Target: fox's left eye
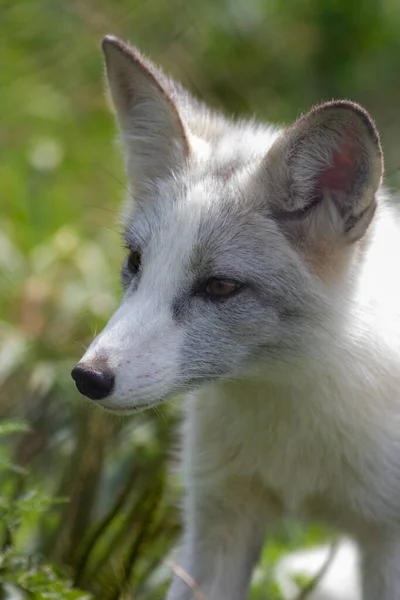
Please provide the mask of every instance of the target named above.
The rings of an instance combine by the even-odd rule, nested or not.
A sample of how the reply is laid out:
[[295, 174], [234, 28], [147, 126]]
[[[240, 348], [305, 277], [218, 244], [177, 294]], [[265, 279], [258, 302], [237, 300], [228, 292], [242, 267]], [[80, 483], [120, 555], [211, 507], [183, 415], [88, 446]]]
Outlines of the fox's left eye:
[[133, 274], [137, 274], [140, 268], [141, 264], [141, 253], [138, 251], [135, 250], [131, 251], [128, 257], [127, 265], [129, 269], [129, 271]]
[[198, 291], [198, 295], [201, 295], [213, 301], [222, 300], [234, 295], [236, 293], [243, 287], [243, 284], [233, 280], [226, 279], [210, 278]]

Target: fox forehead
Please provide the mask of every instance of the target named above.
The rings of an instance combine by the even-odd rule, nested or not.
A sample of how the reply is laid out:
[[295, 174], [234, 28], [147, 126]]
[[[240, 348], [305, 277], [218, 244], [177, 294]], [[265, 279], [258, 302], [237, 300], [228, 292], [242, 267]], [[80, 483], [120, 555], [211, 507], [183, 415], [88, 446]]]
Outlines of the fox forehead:
[[143, 250], [146, 266], [160, 258], [165, 264], [170, 263], [177, 265], [185, 264], [189, 271], [207, 271], [209, 275], [231, 277], [243, 275], [251, 269], [251, 259], [254, 255], [257, 265], [265, 254], [275, 254], [278, 247], [284, 245], [283, 236], [274, 221], [269, 217], [267, 208], [257, 201], [257, 194], [252, 193], [235, 181], [225, 183], [216, 177], [209, 177], [199, 181], [192, 182], [175, 180], [161, 185], [152, 201], [135, 203], [135, 210], [131, 211], [124, 234], [128, 248]]

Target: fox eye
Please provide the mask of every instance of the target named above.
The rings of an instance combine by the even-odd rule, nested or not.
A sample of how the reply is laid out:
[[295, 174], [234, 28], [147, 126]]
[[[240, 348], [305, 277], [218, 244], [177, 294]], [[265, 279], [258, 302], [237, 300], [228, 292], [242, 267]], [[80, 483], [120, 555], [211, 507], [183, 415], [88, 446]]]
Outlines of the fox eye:
[[238, 292], [243, 286], [243, 284], [233, 280], [226, 279], [210, 278], [201, 289], [200, 294], [213, 301], [222, 300], [232, 296]]
[[138, 250], [134, 250], [129, 253], [127, 264], [129, 271], [133, 274], [137, 274], [140, 268], [141, 264], [141, 254]]

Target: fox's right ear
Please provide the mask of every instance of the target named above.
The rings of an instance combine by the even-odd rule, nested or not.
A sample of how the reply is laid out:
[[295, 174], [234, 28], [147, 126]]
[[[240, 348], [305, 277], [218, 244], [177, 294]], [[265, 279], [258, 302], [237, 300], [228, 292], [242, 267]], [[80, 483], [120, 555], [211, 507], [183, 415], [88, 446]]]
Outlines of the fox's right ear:
[[106, 36], [102, 41], [102, 48], [105, 58], [107, 79], [113, 106], [126, 148], [128, 170], [136, 190], [141, 192], [150, 187], [155, 180], [166, 177], [174, 171], [182, 167], [189, 154], [189, 145], [184, 126], [174, 102], [163, 84], [163, 74], [136, 50], [113, 36]]

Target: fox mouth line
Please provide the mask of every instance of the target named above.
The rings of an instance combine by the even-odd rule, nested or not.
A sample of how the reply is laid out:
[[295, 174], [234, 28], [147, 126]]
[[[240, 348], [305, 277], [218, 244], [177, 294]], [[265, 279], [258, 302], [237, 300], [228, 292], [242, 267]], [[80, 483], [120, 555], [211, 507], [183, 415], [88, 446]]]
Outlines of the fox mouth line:
[[161, 399], [148, 403], [140, 405], [134, 406], [123, 406], [123, 407], [108, 405], [104, 403], [100, 405], [104, 409], [115, 414], [132, 413], [130, 414], [141, 412], [154, 406], [158, 406], [163, 400], [161, 397]]

